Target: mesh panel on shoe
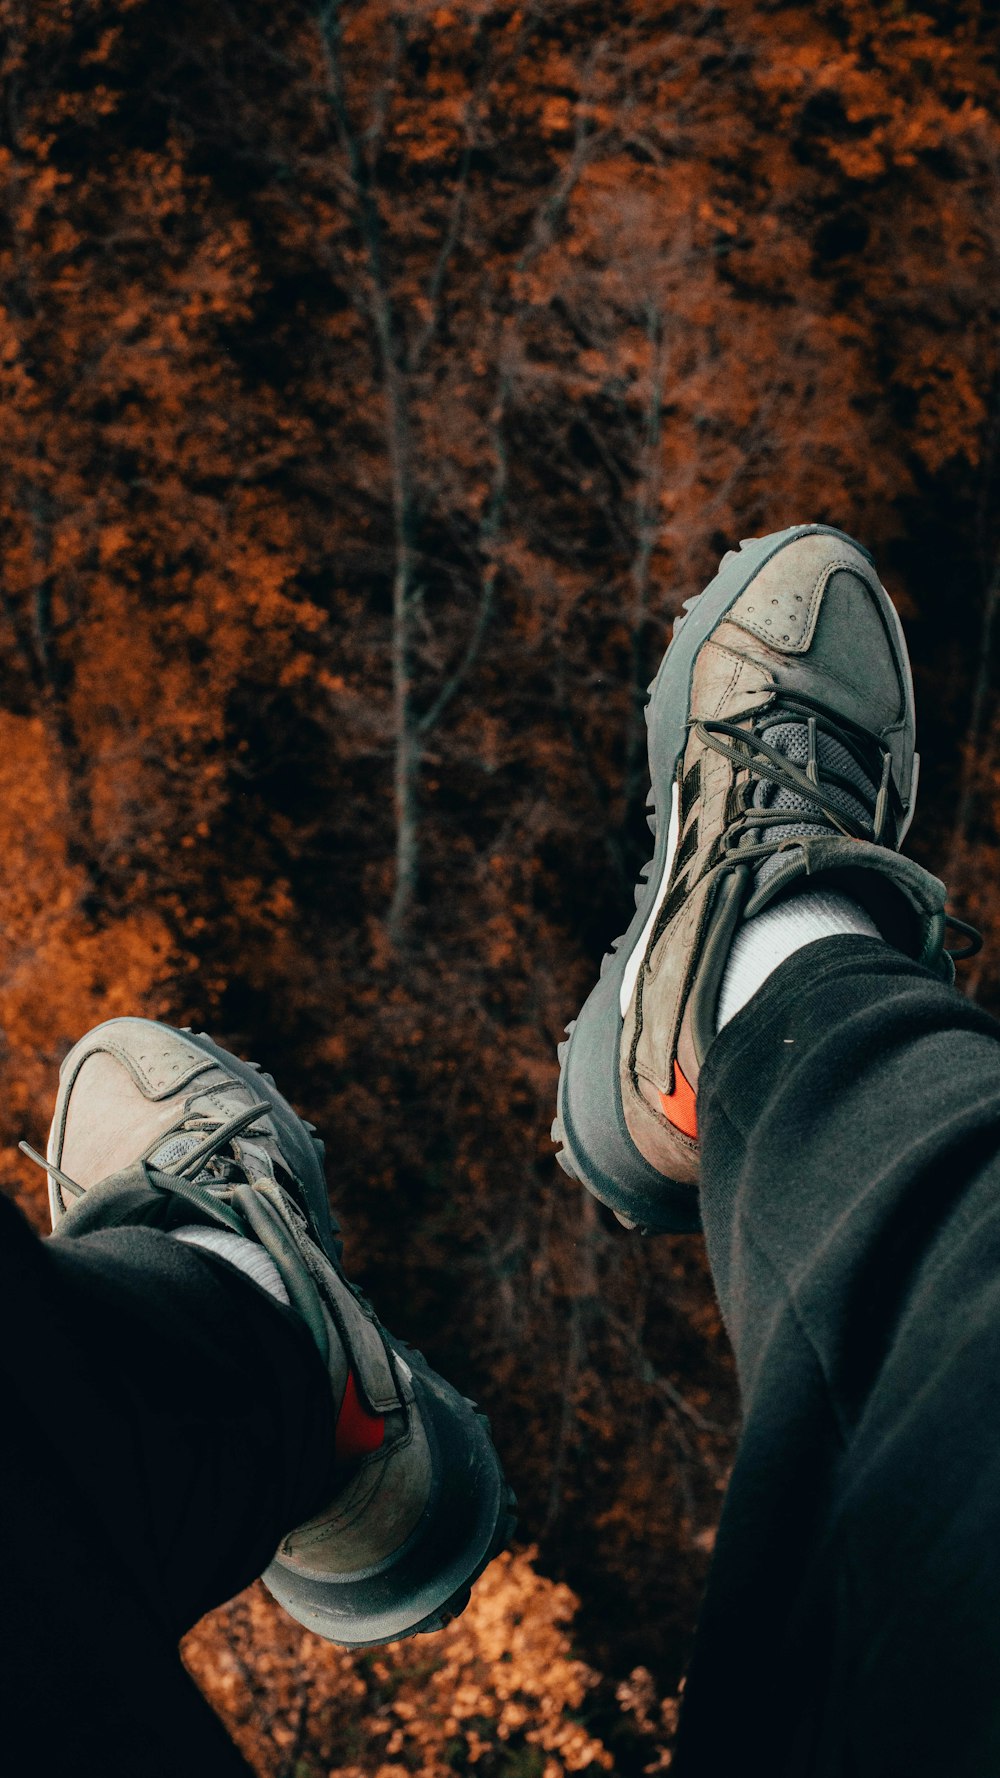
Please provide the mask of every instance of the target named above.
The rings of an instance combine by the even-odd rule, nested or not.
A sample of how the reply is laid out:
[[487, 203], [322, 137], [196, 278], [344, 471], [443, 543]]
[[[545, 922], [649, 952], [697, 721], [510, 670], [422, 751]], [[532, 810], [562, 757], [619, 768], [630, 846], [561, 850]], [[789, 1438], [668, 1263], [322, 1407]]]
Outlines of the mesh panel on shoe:
[[[148, 1158], [151, 1165], [166, 1173], [174, 1173], [191, 1152], [203, 1142], [205, 1135], [204, 1129], [191, 1132], [177, 1132], [163, 1141]], [[213, 1156], [205, 1161], [198, 1170], [195, 1182], [217, 1189], [225, 1185], [231, 1176], [234, 1164], [229, 1158], [230, 1145], [227, 1143], [227, 1152]]]
[[[866, 793], [873, 803], [877, 789], [850, 752], [837, 740], [821, 731], [817, 735], [817, 757], [822, 779], [825, 769], [837, 772]], [[804, 723], [786, 720], [772, 725], [761, 731], [764, 738], [796, 766], [804, 770], [808, 761], [808, 729]], [[750, 807], [807, 812], [812, 806], [808, 797], [783, 786], [761, 781], [756, 787]], [[741, 843], [748, 844], [769, 836], [779, 843], [793, 837], [828, 834], [832, 830], [825, 824], [806, 820], [768, 829], [749, 829]], [[838, 784], [824, 782], [824, 790], [839, 811], [861, 819], [870, 827], [872, 819], [868, 808]], [[760, 882], [777, 870], [784, 868], [785, 860], [778, 853], [762, 861], [755, 874]]]
[[203, 1133], [179, 1133], [169, 1138], [157, 1147], [149, 1157], [151, 1164], [165, 1172], [170, 1172], [174, 1166], [196, 1147], [202, 1139]]

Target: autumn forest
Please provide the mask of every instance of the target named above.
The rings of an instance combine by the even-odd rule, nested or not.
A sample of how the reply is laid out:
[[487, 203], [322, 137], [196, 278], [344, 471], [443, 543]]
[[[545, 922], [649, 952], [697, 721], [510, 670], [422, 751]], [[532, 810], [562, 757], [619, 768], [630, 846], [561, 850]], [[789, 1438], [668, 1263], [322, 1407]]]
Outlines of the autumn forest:
[[557, 1168], [551, 1139], [558, 1041], [630, 911], [646, 848], [643, 698], [677, 612], [738, 538], [803, 520], [828, 519], [868, 544], [902, 616], [914, 662], [923, 785], [908, 851], [949, 883], [952, 910], [981, 927], [986, 948], [960, 975], [962, 990], [1000, 1011], [1000, 716], [994, 667], [1000, 582], [1000, 13], [992, 0], [889, 1], [421, 0], [0, 0], [0, 793], [2, 1157], [4, 1187], [44, 1230], [44, 1181], [16, 1150], [21, 1137], [43, 1147], [60, 1059], [90, 1024], [125, 1011], [206, 1029], [267, 1068], [327, 1139], [330, 1188], [347, 1233], [346, 1261], [386, 1318], [486, 1407], [521, 1507], [517, 1544], [480, 1582], [468, 1613], [438, 1636], [351, 1657], [299, 1629], [256, 1587], [208, 1617], [184, 1642], [184, 1659], [261, 1778], [560, 1778], [568, 1771], [663, 1771], [739, 1420], [734, 1378], [699, 1237], [630, 1237]]

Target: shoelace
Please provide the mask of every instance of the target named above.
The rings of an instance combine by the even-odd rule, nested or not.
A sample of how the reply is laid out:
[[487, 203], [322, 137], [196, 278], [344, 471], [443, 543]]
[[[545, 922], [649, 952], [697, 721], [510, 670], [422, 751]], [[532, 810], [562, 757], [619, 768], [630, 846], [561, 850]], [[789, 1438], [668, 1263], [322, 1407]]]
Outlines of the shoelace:
[[[177, 1167], [156, 1170], [165, 1184], [150, 1179], [150, 1185], [184, 1199], [215, 1223], [220, 1222], [245, 1239], [248, 1225], [275, 1262], [293, 1306], [303, 1315], [326, 1363], [329, 1356], [329, 1339], [320, 1297], [310, 1275], [296, 1234], [309, 1233], [307, 1221], [292, 1198], [275, 1181], [244, 1178], [235, 1183], [225, 1182], [221, 1188], [227, 1196], [196, 1183], [194, 1176], [235, 1136], [272, 1109], [266, 1101], [251, 1104], [218, 1126], [208, 1128], [204, 1139], [186, 1153]], [[87, 1190], [23, 1141], [18, 1146], [29, 1158], [58, 1180], [60, 1187], [78, 1200]]]
[[[844, 715], [835, 718], [821, 700], [771, 684], [764, 688], [766, 702], [745, 711], [741, 723], [719, 719], [690, 718], [687, 725], [705, 744], [751, 775], [739, 792], [732, 821], [725, 827], [710, 865], [737, 852], [741, 860], [761, 859], [774, 855], [774, 840], [744, 841], [749, 830], [802, 824], [802, 808], [771, 808], [751, 806], [757, 782], [765, 781], [799, 794], [808, 801], [810, 822], [816, 810], [816, 825], [826, 825], [850, 838], [880, 844], [890, 811], [896, 824], [904, 810], [892, 776], [892, 756], [871, 732]], [[847, 793], [867, 810], [871, 800], [857, 783], [819, 761], [818, 738], [821, 731], [856, 760], [869, 783], [879, 785], [868, 825], [836, 804], [819, 776]], [[806, 723], [808, 754], [805, 770], [800, 769], [758, 731], [772, 727], [785, 719]], [[943, 919], [971, 940], [965, 949], [945, 952], [954, 962], [971, 957], [983, 949], [983, 937], [974, 926], [946, 912]]]
[[[268, 1113], [271, 1108], [266, 1102], [259, 1102], [245, 1108], [224, 1123], [208, 1127], [205, 1139], [186, 1152], [180, 1166], [156, 1169], [172, 1179], [172, 1190], [201, 1209], [208, 1209], [214, 1217], [226, 1209], [217, 1194], [194, 1185], [194, 1177], [204, 1164], [214, 1158], [231, 1139], [248, 1127], [262, 1114]], [[86, 1189], [23, 1141], [18, 1144], [20, 1150], [48, 1173], [55, 1177], [62, 1188], [75, 1198], [84, 1197]], [[236, 1227], [238, 1219], [226, 1217], [232, 1227]], [[165, 1136], [158, 1146], [165, 1144]]]

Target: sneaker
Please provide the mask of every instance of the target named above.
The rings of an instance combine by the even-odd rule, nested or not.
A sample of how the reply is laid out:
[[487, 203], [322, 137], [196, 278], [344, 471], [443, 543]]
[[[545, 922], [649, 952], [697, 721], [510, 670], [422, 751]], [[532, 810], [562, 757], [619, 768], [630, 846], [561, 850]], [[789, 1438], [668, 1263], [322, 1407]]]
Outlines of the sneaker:
[[53, 1231], [61, 1238], [137, 1222], [169, 1231], [192, 1226], [227, 1230], [261, 1245], [271, 1255], [292, 1306], [302, 1315], [328, 1369], [337, 1417], [336, 1449], [342, 1484], [323, 1512], [285, 1535], [262, 1579], [290, 1616], [321, 1636], [346, 1647], [365, 1647], [439, 1629], [467, 1604], [471, 1584], [507, 1543], [514, 1528], [513, 1503], [483, 1415], [413, 1351], [385, 1331], [363, 1294], [344, 1277], [337, 1231], [329, 1210], [321, 1144], [259, 1067], [237, 1059], [205, 1036], [136, 1018], [118, 1018], [97, 1026], [73, 1048], [63, 1064], [46, 1160]]
[[[956, 958], [973, 955], [983, 942], [975, 929], [945, 913], [945, 885], [898, 852], [914, 814], [918, 777], [912, 678], [901, 624], [866, 549], [829, 525], [797, 525], [728, 551], [709, 587], [686, 604], [650, 690], [647, 717], [655, 855], [641, 875], [634, 920], [603, 961], [600, 979], [561, 1044], [557, 1115], [552, 1130], [560, 1164], [632, 1228], [681, 1232], [700, 1228], [697, 1094], [700, 1070], [716, 1032], [719, 991], [732, 941], [740, 924], [800, 885], [840, 889], [865, 907], [887, 941], [950, 983]], [[961, 953], [944, 950], [946, 922], [961, 928], [974, 942]]]

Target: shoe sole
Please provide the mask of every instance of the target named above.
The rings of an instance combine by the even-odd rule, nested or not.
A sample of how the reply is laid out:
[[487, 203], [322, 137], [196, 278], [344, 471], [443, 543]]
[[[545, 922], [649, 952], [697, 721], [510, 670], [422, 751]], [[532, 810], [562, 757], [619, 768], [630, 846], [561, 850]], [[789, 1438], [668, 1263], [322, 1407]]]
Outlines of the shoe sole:
[[416, 1399], [431, 1448], [434, 1489], [420, 1520], [404, 1545], [376, 1569], [335, 1581], [302, 1575], [275, 1559], [261, 1576], [269, 1591], [293, 1618], [328, 1641], [353, 1650], [376, 1646], [442, 1630], [467, 1607], [474, 1582], [510, 1543], [516, 1528], [516, 1499], [505, 1479], [492, 1440], [488, 1418], [433, 1370], [420, 1353], [387, 1335], [390, 1344], [411, 1372]]
[[[636, 888], [636, 912], [626, 932], [614, 942], [601, 963], [600, 978], [558, 1048], [560, 1068], [556, 1114], [551, 1133], [561, 1168], [628, 1223], [649, 1232], [697, 1232], [702, 1228], [696, 1187], [661, 1175], [634, 1146], [624, 1121], [618, 1061], [624, 1021], [620, 1001], [626, 972], [655, 917], [667, 888], [673, 851], [668, 823], [659, 819], [658, 792], [671, 802], [677, 761], [687, 741], [686, 727], [695, 660], [700, 648], [763, 565], [791, 541], [807, 535], [826, 535], [848, 543], [875, 567], [870, 551], [835, 527], [817, 524], [793, 526], [761, 538], [744, 540], [722, 559], [717, 575], [702, 592], [684, 602], [684, 614], [675, 620], [672, 638], [650, 687], [646, 710], [651, 786], [647, 807], [656, 841], [653, 857]], [[888, 595], [882, 594], [881, 608], [897, 639], [907, 690], [909, 717], [913, 720], [913, 683], [901, 623]], [[915, 755], [910, 797], [899, 842], [904, 838], [915, 808], [919, 759]], [[636, 974], [642, 954], [632, 964]]]

